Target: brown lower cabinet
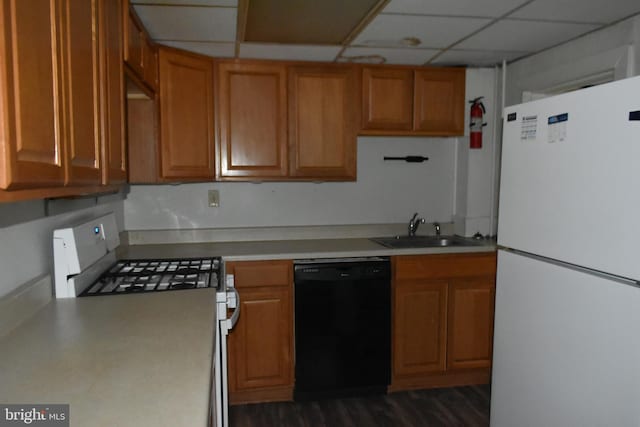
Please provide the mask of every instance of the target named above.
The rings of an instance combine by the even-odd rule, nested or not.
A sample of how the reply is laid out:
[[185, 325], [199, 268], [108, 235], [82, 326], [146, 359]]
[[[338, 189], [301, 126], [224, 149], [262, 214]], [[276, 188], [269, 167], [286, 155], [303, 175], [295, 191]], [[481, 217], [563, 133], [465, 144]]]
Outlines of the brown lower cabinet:
[[228, 349], [229, 400], [231, 404], [292, 400], [294, 379], [293, 350], [293, 326], [292, 261], [259, 261], [255, 262], [226, 262], [226, 274], [234, 274], [236, 287], [240, 295], [240, 317], [234, 328], [229, 334]]
[[[442, 254], [393, 257], [392, 376], [391, 391], [488, 383], [490, 378], [495, 286], [496, 253], [470, 253], [466, 254]], [[229, 400], [231, 404], [292, 400], [294, 383], [293, 328], [293, 269], [292, 260], [277, 261], [226, 262], [226, 272], [233, 275], [241, 300], [239, 321], [229, 335], [228, 345], [229, 375]]]
[[490, 378], [493, 332], [496, 259], [495, 253], [473, 253], [469, 254], [448, 254], [403, 256], [393, 257], [393, 272], [392, 378], [391, 391], [410, 389], [489, 383]]

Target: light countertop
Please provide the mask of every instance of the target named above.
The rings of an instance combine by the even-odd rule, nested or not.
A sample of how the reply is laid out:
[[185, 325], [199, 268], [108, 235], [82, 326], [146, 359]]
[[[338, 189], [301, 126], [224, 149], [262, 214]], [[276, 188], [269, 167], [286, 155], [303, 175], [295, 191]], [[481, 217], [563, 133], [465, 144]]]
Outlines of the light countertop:
[[[210, 402], [211, 372], [215, 324], [215, 289], [194, 290], [54, 300], [0, 340], [0, 402], [23, 404], [70, 404], [71, 426], [207, 426]], [[118, 250], [119, 259], [189, 258], [220, 256], [229, 261], [381, 256], [495, 251], [495, 245], [492, 241], [481, 245], [438, 248], [388, 249], [365, 238], [325, 239], [195, 243], [169, 243], [121, 246]]]
[[215, 316], [215, 289], [191, 290], [116, 296], [104, 296], [54, 300], [32, 317], [0, 340], [0, 402], [22, 404], [70, 404], [70, 426], [206, 426], [208, 422]]
[[475, 252], [496, 251], [495, 242], [488, 242], [475, 246], [460, 246], [424, 248], [392, 249], [384, 247], [365, 238], [349, 238], [343, 239], [274, 240], [270, 241], [191, 243], [175, 243], [155, 244], [120, 246], [117, 253], [120, 259], [147, 259], [192, 258], [214, 256], [221, 256], [224, 260], [231, 261], [324, 258], [335, 258], [404, 255]]

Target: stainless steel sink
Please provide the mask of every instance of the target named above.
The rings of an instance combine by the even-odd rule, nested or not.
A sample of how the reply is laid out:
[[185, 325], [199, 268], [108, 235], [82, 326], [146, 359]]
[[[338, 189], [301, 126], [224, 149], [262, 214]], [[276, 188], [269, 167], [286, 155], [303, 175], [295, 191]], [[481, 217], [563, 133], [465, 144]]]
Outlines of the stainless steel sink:
[[386, 247], [395, 249], [410, 248], [437, 247], [464, 246], [476, 246], [482, 244], [473, 240], [458, 236], [450, 235], [442, 236], [404, 236], [386, 237], [372, 238], [371, 240]]

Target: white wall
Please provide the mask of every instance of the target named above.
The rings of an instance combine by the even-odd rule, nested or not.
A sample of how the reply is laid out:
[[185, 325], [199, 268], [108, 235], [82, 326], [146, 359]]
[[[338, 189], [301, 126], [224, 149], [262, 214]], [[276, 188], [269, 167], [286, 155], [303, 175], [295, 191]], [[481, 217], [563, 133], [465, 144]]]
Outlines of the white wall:
[[[356, 182], [322, 183], [203, 183], [172, 186], [133, 186], [124, 204], [125, 228], [129, 230], [190, 228], [218, 228], [252, 226], [281, 226], [398, 223], [406, 222], [415, 211], [429, 221], [451, 221], [453, 210], [454, 167], [456, 138], [414, 138], [358, 137], [358, 174]], [[383, 156], [400, 156], [421, 155], [431, 158], [426, 163], [408, 163], [397, 161], [383, 161]], [[207, 189], [218, 189], [220, 193], [220, 208], [207, 207]]]
[[575, 82], [587, 81], [608, 73], [616, 80], [638, 74], [640, 70], [640, 17], [636, 16], [606, 28], [513, 63], [507, 67], [507, 79], [506, 106], [521, 103], [523, 91], [540, 92], [558, 92]]
[[97, 205], [95, 199], [88, 201], [95, 206], [73, 209], [69, 212], [46, 216], [46, 209], [54, 211], [69, 210], [65, 208], [59, 209], [60, 203], [65, 204], [65, 202], [55, 202], [46, 207], [44, 201], [38, 201], [23, 203], [0, 204], [0, 297], [7, 294], [19, 286], [35, 278], [45, 274], [52, 274], [52, 237], [54, 229], [62, 227], [112, 211], [116, 213], [119, 230], [123, 229], [123, 218], [122, 201], [115, 197], [111, 197]]
[[468, 106], [465, 112], [465, 136], [457, 141], [456, 158], [456, 169], [457, 173], [454, 219], [456, 233], [468, 236], [480, 231], [483, 235], [496, 233], [493, 225], [495, 221], [496, 210], [494, 193], [497, 191], [494, 177], [496, 173], [497, 132], [501, 109], [497, 90], [498, 86], [498, 70], [491, 68], [468, 69], [466, 77], [466, 99], [469, 100], [484, 96], [483, 103], [486, 109], [484, 120], [487, 124], [483, 131], [483, 147], [479, 149], [469, 149], [469, 111]]

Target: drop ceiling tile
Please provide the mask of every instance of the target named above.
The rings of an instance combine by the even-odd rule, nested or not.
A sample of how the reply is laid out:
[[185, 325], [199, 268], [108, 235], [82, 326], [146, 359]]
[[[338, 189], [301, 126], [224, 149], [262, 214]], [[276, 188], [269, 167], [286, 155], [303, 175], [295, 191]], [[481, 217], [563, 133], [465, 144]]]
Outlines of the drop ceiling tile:
[[456, 49], [496, 50], [511, 51], [535, 52], [552, 46], [583, 34], [598, 27], [597, 25], [588, 24], [556, 23], [537, 21], [527, 21], [506, 19], [500, 21], [481, 31], [477, 34], [455, 46]]
[[352, 46], [364, 46], [368, 47], [377, 46], [388, 47], [393, 44], [400, 44], [401, 39], [408, 37], [416, 37], [422, 41], [420, 47], [429, 48], [439, 48], [446, 47], [465, 36], [487, 24], [491, 20], [483, 18], [466, 18], [434, 17], [415, 15], [398, 15], [380, 14], [352, 41]]
[[154, 4], [175, 5], [203, 6], [220, 6], [237, 7], [238, 0], [130, 0], [130, 3], [135, 4], [141, 4], [150, 5]]
[[596, 1], [574, 0], [537, 0], [516, 12], [509, 17], [549, 20], [578, 22], [601, 23], [609, 23], [640, 12], [640, 1], [634, 0]]
[[241, 43], [240, 48], [239, 57], [243, 58], [264, 59], [289, 60], [314, 61], [333, 61], [335, 57], [341, 49], [341, 46], [324, 46], [302, 45], [267, 44], [249, 43]]
[[511, 51], [498, 51], [476, 50], [448, 50], [444, 52], [439, 56], [430, 62], [430, 64], [439, 65], [461, 65], [484, 66], [492, 66], [500, 63], [504, 60], [509, 61], [518, 58], [527, 54], [527, 52]]
[[214, 7], [153, 6], [138, 5], [135, 9], [153, 40], [192, 41], [235, 41], [237, 8]]
[[428, 1], [420, 0], [392, 0], [384, 9], [382, 13], [396, 13], [415, 14], [438, 15], [452, 15], [467, 16], [490, 17], [498, 17], [525, 3], [525, 0], [485, 0], [481, 1], [475, 0], [432, 0]]
[[216, 57], [233, 57], [235, 54], [235, 43], [205, 42], [192, 42], [170, 41], [165, 40], [160, 44], [181, 49], [205, 55]]
[[[440, 50], [432, 49], [402, 48], [383, 48], [351, 47], [346, 49], [338, 60], [338, 62], [378, 63], [382, 62], [378, 60], [374, 60], [374, 58], [369, 59], [365, 58], [376, 55], [382, 57], [387, 61], [383, 63], [390, 64], [423, 65], [430, 57], [433, 57]], [[358, 60], [353, 57], [363, 57]], [[349, 58], [354, 58], [351, 61]]]

